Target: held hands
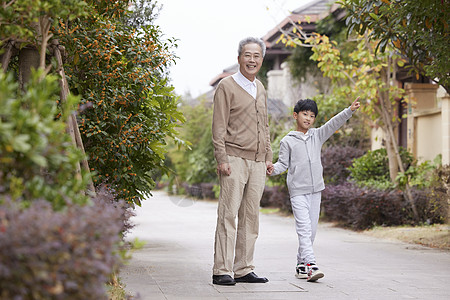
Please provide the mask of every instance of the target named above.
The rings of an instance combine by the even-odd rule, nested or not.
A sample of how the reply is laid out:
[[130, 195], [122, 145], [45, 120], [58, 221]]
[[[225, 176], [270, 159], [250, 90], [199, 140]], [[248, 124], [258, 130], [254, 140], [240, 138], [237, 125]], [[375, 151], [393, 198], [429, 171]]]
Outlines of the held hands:
[[274, 170], [274, 167], [271, 161], [267, 161], [265, 162], [266, 164], [266, 173], [267, 175], [271, 175]]
[[360, 102], [358, 101], [360, 97], [358, 96], [353, 102], [350, 107], [350, 108], [352, 111], [353, 112], [360, 108]]
[[[231, 168], [229, 163], [222, 163], [217, 165], [217, 173], [221, 175], [224, 175], [229, 176], [231, 173]], [[272, 174], [272, 173], [274, 169], [273, 165], [271, 161], [267, 161], [265, 162], [266, 166], [266, 174], [268, 175]]]

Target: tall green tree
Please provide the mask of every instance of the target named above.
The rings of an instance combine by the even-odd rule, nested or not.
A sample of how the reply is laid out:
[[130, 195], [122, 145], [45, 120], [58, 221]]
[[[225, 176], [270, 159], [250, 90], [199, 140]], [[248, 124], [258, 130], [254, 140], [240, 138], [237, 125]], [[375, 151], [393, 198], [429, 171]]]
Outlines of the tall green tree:
[[389, 44], [396, 48], [409, 62], [416, 73], [427, 77], [441, 85], [450, 93], [450, 64], [449, 60], [450, 46], [449, 26], [450, 14], [450, 0], [422, 0], [418, 1], [396, 0], [344, 0], [340, 2], [347, 10], [349, 14], [346, 21], [350, 32], [353, 30], [360, 34], [368, 33], [370, 39], [378, 41], [378, 48], [383, 52]]
[[[314, 46], [312, 59], [318, 62], [318, 66], [325, 75], [331, 79], [334, 84], [333, 94], [343, 97], [351, 95], [361, 97], [362, 101], [361, 111], [370, 119], [374, 127], [380, 127], [384, 133], [386, 150], [388, 155], [389, 169], [391, 181], [395, 182], [399, 172], [405, 173], [395, 132], [402, 117], [399, 113], [397, 100], [405, 97], [405, 91], [395, 85], [395, 81], [397, 66], [405, 64], [392, 48], [382, 53], [375, 53], [376, 42], [371, 42], [367, 37], [360, 37], [353, 52], [349, 54], [350, 60], [346, 63], [342, 60], [339, 49], [338, 44], [329, 40], [327, 36], [316, 35], [308, 40]], [[405, 188], [406, 198], [410, 203], [415, 217], [417, 220], [418, 214], [408, 183]]]
[[[105, 183], [114, 189], [119, 197], [139, 205], [155, 186], [151, 175], [158, 169], [164, 169], [164, 155], [166, 151], [166, 137], [176, 138], [178, 122], [184, 122], [184, 117], [177, 108], [177, 99], [173, 87], [169, 85], [166, 69], [175, 60], [172, 50], [176, 45], [173, 40], [162, 40], [160, 29], [146, 21], [145, 16], [138, 17], [139, 12], [129, 10], [134, 1], [87, 1], [91, 11], [89, 16], [72, 21], [60, 20], [59, 25], [54, 27], [53, 33], [67, 49], [67, 62], [65, 66], [69, 84], [72, 92], [81, 96], [80, 127], [86, 151], [89, 156], [89, 164], [94, 174], [94, 182], [98, 184]], [[150, 5], [154, 1], [146, 1]]]
[[[139, 205], [141, 200], [149, 194], [154, 185], [152, 174], [157, 169], [164, 169], [164, 156], [166, 149], [166, 137], [172, 137], [177, 143], [184, 144], [177, 137], [176, 127], [185, 119], [177, 107], [177, 97], [172, 86], [168, 83], [167, 68], [176, 59], [172, 52], [176, 45], [173, 39], [162, 40], [162, 31], [151, 22], [159, 9], [155, 1], [149, 0], [88, 0], [48, 1], [14, 0], [0, 3], [0, 53], [4, 70], [3, 61], [13, 57], [10, 66], [20, 78], [30, 77], [32, 67], [44, 69], [40, 76], [57, 71], [51, 45], [64, 45], [65, 73], [71, 93], [79, 97], [78, 121], [89, 163], [96, 185], [105, 184], [115, 191], [117, 197]], [[20, 71], [26, 69], [28, 73]]]

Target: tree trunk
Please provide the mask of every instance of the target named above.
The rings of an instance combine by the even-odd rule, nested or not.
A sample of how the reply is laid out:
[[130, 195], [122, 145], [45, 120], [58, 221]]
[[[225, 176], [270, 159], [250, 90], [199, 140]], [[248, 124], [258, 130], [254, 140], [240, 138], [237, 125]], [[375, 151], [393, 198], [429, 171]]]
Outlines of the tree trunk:
[[[65, 102], [69, 93], [69, 89], [64, 70], [63, 65], [62, 57], [60, 48], [64, 48], [59, 45], [57, 40], [55, 40], [53, 46], [53, 53], [56, 58], [58, 66], [57, 71], [61, 78], [60, 80], [61, 92], [60, 94], [62, 102]], [[67, 122], [68, 127], [67, 130], [71, 137], [74, 144], [85, 154], [85, 152], [75, 113], [71, 113]], [[92, 179], [90, 179], [87, 188], [90, 196], [95, 197], [96, 193], [95, 188], [93, 184]], [[81, 168], [83, 168], [86, 172], [90, 172], [88, 162], [86, 158], [83, 158], [81, 162]], [[77, 164], [77, 174], [79, 175], [81, 171], [80, 166]]]
[[386, 143], [386, 149], [388, 158], [389, 172], [390, 178], [392, 182], [395, 182], [395, 180], [398, 174], [399, 166], [394, 148], [395, 148], [393, 144], [392, 143], [392, 138], [390, 137], [388, 132], [384, 131], [385, 137], [387, 137], [385, 141]]
[[32, 68], [38, 69], [40, 61], [40, 56], [38, 51], [34, 48], [30, 48], [24, 47], [26, 48], [21, 49], [19, 53], [19, 84], [21, 89], [24, 90], [25, 84], [30, 80]]
[[[16, 50], [14, 47], [15, 42], [11, 40], [12, 41], [7, 42], [5, 47], [3, 47], [4, 51], [5, 52], [0, 55], [0, 62], [2, 66], [3, 72], [6, 72], [11, 58]], [[1, 53], [1, 49], [0, 51]]]
[[[383, 120], [386, 136], [386, 149], [388, 154], [390, 175], [391, 181], [394, 183], [399, 171], [403, 173], [405, 172], [399, 151], [399, 147], [397, 141], [394, 130], [396, 126], [393, 121], [394, 113], [388, 91], [384, 91], [380, 89], [378, 92], [381, 106], [381, 115]], [[410, 188], [409, 183], [406, 183], [404, 196], [411, 206], [415, 220], [418, 221], [419, 217]], [[389, 69], [383, 68], [380, 73], [384, 81], [385, 87], [389, 86], [390, 73]]]

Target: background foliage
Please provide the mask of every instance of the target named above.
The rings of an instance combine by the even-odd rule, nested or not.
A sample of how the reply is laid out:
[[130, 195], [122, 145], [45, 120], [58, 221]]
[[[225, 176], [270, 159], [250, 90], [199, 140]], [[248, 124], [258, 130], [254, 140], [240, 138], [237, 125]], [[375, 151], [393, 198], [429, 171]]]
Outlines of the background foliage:
[[[56, 39], [65, 47], [65, 70], [71, 92], [79, 97], [80, 101], [78, 122], [96, 186], [105, 183], [115, 190], [117, 197], [138, 204], [148, 194], [154, 186], [152, 175], [158, 169], [164, 170], [164, 156], [167, 136], [172, 137], [179, 145], [184, 143], [175, 137], [177, 123], [185, 121], [182, 115], [177, 109], [177, 98], [168, 82], [166, 68], [176, 59], [171, 50], [176, 47], [174, 39], [163, 40], [159, 28], [151, 24], [159, 9], [155, 1], [146, 0], [126, 1], [111, 0], [91, 1], [68, 0], [63, 2], [57, 1], [40, 1], [18, 0], [2, 4], [0, 15], [0, 35], [2, 44], [11, 39], [15, 41], [18, 48], [28, 45], [37, 47], [42, 40], [34, 25], [43, 18], [51, 20], [52, 41]], [[51, 56], [47, 56], [49, 64], [55, 63], [50, 61]]]
[[448, 0], [395, 1], [387, 0], [345, 0], [340, 2], [346, 8], [349, 14], [346, 23], [350, 32], [353, 30], [361, 34], [368, 33], [371, 39], [378, 41], [378, 47], [383, 53], [389, 44], [396, 48], [409, 62], [415, 71], [442, 85], [449, 93], [450, 83], [448, 53], [450, 52], [449, 35], [450, 4]]
[[410, 204], [405, 200], [401, 191], [397, 189], [381, 189], [364, 187], [360, 187], [351, 183], [345, 183], [337, 186], [330, 185], [326, 187], [322, 194], [322, 211], [324, 220], [335, 222], [343, 226], [358, 230], [362, 230], [376, 226], [392, 226], [409, 224], [414, 225], [441, 223], [446, 223], [448, 212], [447, 196], [445, 190], [439, 185], [431, 188], [423, 189], [412, 188], [413, 199], [419, 213], [419, 217], [417, 220], [413, 215]]
[[[51, 26], [50, 42], [62, 44], [66, 61], [66, 73], [72, 95], [63, 104], [58, 101], [60, 89], [55, 74], [56, 62], [50, 51], [44, 53], [44, 66], [34, 73], [31, 80], [22, 90], [19, 86], [20, 62], [16, 55], [8, 66], [8, 74], [0, 73], [0, 299], [106, 299], [104, 286], [112, 272], [116, 271], [125, 250], [121, 238], [130, 227], [128, 205], [118, 199], [125, 198], [132, 204], [139, 202], [152, 188], [151, 172], [158, 168], [163, 168], [165, 137], [169, 136], [181, 144], [175, 137], [177, 124], [184, 120], [177, 108], [177, 100], [168, 81], [165, 68], [175, 59], [169, 50], [176, 45], [172, 40], [162, 41], [159, 29], [146, 23], [153, 17], [147, 14], [157, 7], [150, 1], [77, 1], [44, 1], [17, 0], [0, 3], [0, 48], [11, 41], [15, 43], [14, 55], [25, 47], [45, 51], [45, 33], [37, 24], [47, 23]], [[104, 182], [109, 186], [108, 193], [97, 189], [97, 197], [90, 200], [84, 193], [89, 174], [76, 174], [76, 167], [83, 155], [73, 144], [66, 130], [67, 115], [76, 110], [97, 187]], [[141, 10], [129, 15], [134, 3]]]
[[[202, 183], [217, 183], [216, 164], [214, 156], [214, 149], [212, 143], [212, 134], [211, 130], [212, 118], [212, 105], [201, 99], [198, 103], [190, 103], [186, 99], [179, 108], [185, 117], [186, 121], [180, 131], [180, 138], [189, 142], [189, 148], [181, 148], [174, 144], [171, 147], [168, 154], [168, 167], [174, 171], [167, 179], [170, 186], [175, 185], [179, 188], [183, 188], [183, 191], [189, 192], [191, 185], [198, 185]], [[202, 192], [196, 193], [201, 196]]]

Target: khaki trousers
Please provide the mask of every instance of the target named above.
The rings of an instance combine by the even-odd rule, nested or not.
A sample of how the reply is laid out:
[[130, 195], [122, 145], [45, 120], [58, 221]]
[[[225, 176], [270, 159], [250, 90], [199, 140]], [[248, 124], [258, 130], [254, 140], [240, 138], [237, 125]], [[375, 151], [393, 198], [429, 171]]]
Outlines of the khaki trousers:
[[[237, 277], [241, 277], [246, 275], [254, 270], [253, 260], [255, 245], [259, 230], [259, 204], [264, 190], [266, 169], [265, 162], [258, 162], [244, 159], [238, 157], [228, 156], [231, 169], [231, 176], [219, 175], [220, 191], [218, 206], [218, 213], [215, 237], [213, 275], [228, 275]], [[236, 216], [239, 221], [236, 226]]]

